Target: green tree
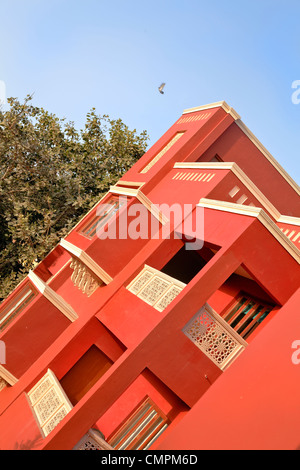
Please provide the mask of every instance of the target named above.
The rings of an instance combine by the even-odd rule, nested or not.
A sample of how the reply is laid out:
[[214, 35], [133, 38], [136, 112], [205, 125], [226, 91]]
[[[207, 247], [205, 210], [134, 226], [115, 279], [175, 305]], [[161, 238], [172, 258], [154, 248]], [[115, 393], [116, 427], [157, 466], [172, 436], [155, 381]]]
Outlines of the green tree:
[[94, 107], [87, 115], [84, 129], [77, 131], [73, 123], [59, 118], [43, 109], [32, 105], [32, 96], [27, 96], [22, 104], [16, 97], [8, 99], [9, 107], [7, 111], [0, 111], [0, 300], [6, 297], [34, 266], [35, 260], [40, 261], [79, 220], [144, 153], [147, 147], [148, 137], [146, 130], [137, 135], [136, 130], [131, 130], [119, 119], [110, 119], [108, 115], [99, 116]]

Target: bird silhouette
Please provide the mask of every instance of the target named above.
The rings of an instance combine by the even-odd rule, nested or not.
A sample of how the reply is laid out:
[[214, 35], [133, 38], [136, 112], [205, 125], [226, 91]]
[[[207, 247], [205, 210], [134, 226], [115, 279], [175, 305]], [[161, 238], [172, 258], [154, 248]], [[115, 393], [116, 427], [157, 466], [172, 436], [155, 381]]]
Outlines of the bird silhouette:
[[162, 94], [164, 94], [164, 91], [163, 90], [165, 86], [165, 83], [162, 83], [158, 88], [159, 92]]

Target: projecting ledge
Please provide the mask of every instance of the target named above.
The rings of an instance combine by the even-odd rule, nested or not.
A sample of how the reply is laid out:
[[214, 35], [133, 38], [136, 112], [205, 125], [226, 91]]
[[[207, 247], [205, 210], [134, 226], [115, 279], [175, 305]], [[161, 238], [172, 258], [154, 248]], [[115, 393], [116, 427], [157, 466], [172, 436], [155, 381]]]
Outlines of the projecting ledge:
[[107, 285], [114, 279], [100, 267], [86, 252], [64, 239], [60, 240], [60, 244], [71, 256], [75, 256], [79, 260], [96, 276]]
[[75, 312], [69, 304], [65, 302], [65, 300], [52, 289], [43, 281], [32, 271], [29, 271], [28, 277], [41, 294], [48, 300], [71, 321], [75, 321], [78, 317], [77, 313]]
[[249, 206], [245, 206], [241, 204], [231, 203], [222, 201], [203, 198], [199, 200], [198, 206], [200, 207], [238, 214], [257, 218], [277, 241], [281, 244], [298, 263], [300, 263], [300, 252], [298, 248], [286, 237], [275, 223], [266, 213], [263, 209], [255, 207]]

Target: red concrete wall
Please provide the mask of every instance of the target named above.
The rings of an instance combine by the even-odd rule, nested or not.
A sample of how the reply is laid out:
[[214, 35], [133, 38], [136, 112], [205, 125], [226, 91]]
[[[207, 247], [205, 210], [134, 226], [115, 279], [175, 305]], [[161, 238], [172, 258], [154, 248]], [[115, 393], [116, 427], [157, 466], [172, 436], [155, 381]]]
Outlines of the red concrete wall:
[[92, 345], [95, 345], [114, 363], [122, 354], [126, 349], [119, 339], [117, 338], [100, 323], [97, 319], [93, 318], [67, 346], [59, 352], [53, 361], [49, 363], [49, 367], [55, 374], [59, 381], [66, 373], [67, 373]]
[[[143, 189], [147, 193], [165, 176], [166, 172], [170, 171], [176, 161], [183, 161], [199, 147], [204, 151], [208, 148], [215, 139], [233, 122], [233, 118], [220, 108], [201, 111], [193, 115], [209, 115], [207, 119], [194, 121], [188, 120], [183, 121], [182, 117], [190, 118], [193, 116], [181, 116], [165, 133], [126, 174], [121, 180], [139, 182], [145, 182]], [[186, 132], [164, 155], [147, 173], [141, 173], [141, 171], [165, 146], [177, 132]]]
[[299, 311], [300, 289], [290, 299], [277, 315], [243, 353], [198, 402], [188, 414], [159, 446], [159, 450], [182, 449], [245, 449], [278, 450], [283, 449], [292, 450], [300, 447], [300, 420], [299, 383], [300, 365], [293, 364], [292, 355], [296, 352], [292, 347], [293, 341], [300, 340], [299, 333]]
[[70, 325], [70, 321], [54, 306], [43, 296], [39, 295], [23, 313], [15, 319], [14, 323], [1, 334], [1, 340], [4, 341], [6, 348], [6, 362], [5, 366], [15, 377], [19, 378], [23, 374], [66, 328]]
[[[164, 204], [168, 205], [177, 204], [183, 205], [186, 204], [194, 205], [198, 203], [201, 198], [206, 197], [221, 183], [230, 170], [193, 169], [179, 169], [175, 168], [165, 175], [159, 184], [147, 194], [150, 200], [159, 205]], [[191, 181], [183, 179], [172, 179], [179, 173], [183, 173], [187, 175], [192, 173], [201, 174], [214, 174], [215, 176], [209, 181]]]
[[[299, 286], [299, 264], [257, 218], [204, 208], [204, 235], [206, 244], [217, 249], [216, 253], [164, 312], [158, 312], [125, 289], [145, 263], [160, 270], [182, 245], [182, 240], [113, 240], [87, 239], [78, 232], [85, 220], [68, 235], [67, 240], [86, 252], [114, 279], [109, 285], [100, 287], [89, 299], [72, 284], [70, 266], [61, 269], [70, 257], [62, 248], [58, 247], [50, 253], [36, 270], [44, 281], [57, 274], [48, 284], [73, 307], [79, 318], [72, 323], [40, 295], [1, 335], [7, 344], [8, 370], [21, 378], [17, 384], [1, 391], [0, 447], [10, 449], [26, 441], [45, 449], [72, 448], [94, 423], [108, 436], [144, 396], [149, 394], [162, 410], [175, 420], [163, 437], [161, 448], [213, 448], [281, 446], [298, 447], [299, 425], [294, 417], [300, 412], [295, 393], [299, 371], [291, 359], [291, 343], [296, 339], [299, 295], [291, 297]], [[247, 138], [236, 127], [231, 116], [221, 109], [213, 109], [209, 119], [195, 119], [201, 112], [180, 118], [121, 180], [146, 182], [141, 190], [155, 203], [192, 203], [194, 207], [202, 196], [224, 199], [224, 193], [238, 182], [229, 170], [218, 170], [210, 183], [172, 179], [181, 170], [172, 168], [176, 161], [206, 161], [217, 153], [226, 161], [236, 161], [278, 208], [296, 215], [300, 204], [294, 192]], [[257, 330], [243, 355], [224, 373], [185, 336], [182, 329], [206, 301], [220, 313], [242, 289], [278, 305]], [[34, 385], [49, 367], [60, 380], [94, 343], [114, 362], [109, 370], [100, 378], [49, 436], [37, 444], [38, 430], [24, 393]], [[177, 132], [186, 130], [185, 135], [145, 174], [139, 172]], [[248, 271], [256, 282], [234, 275], [240, 265]], [[263, 424], [258, 438], [257, 423], [262, 417]], [[191, 412], [179, 423], [188, 408], [194, 406]], [[145, 218], [149, 224], [153, 217], [147, 212]], [[273, 433], [279, 423], [280, 431]], [[288, 436], [283, 437], [283, 428]]]
[[[252, 203], [255, 207], [262, 207], [262, 204], [258, 200], [244, 184], [230, 171], [222, 180], [219, 185], [212, 189], [206, 198], [210, 199], [222, 201], [226, 201], [232, 203], [238, 203], [239, 199], [243, 196], [247, 196], [247, 200], [242, 205], [247, 206]], [[231, 197], [228, 193], [237, 186], [239, 190], [235, 196]], [[270, 218], [274, 219], [274, 216], [269, 213], [268, 209], [264, 207], [265, 212], [269, 215]], [[217, 170], [218, 173], [223, 170]]]
[[52, 275], [53, 276], [58, 273], [58, 272], [67, 262], [69, 258], [69, 254], [59, 245], [57, 245], [44, 259], [34, 270], [35, 274], [41, 279], [46, 283]]
[[299, 195], [268, 160], [237, 125], [233, 124], [230, 128], [223, 133], [203, 155], [199, 154], [198, 160], [203, 162], [208, 161], [217, 154], [224, 162], [236, 162], [246, 174], [282, 214], [300, 217], [300, 200]]
[[0, 450], [32, 450], [39, 449], [42, 444], [43, 439], [33, 414], [29, 406], [27, 397], [24, 392], [19, 398], [12, 403], [11, 407], [7, 410], [6, 415], [5, 426], [0, 428]]

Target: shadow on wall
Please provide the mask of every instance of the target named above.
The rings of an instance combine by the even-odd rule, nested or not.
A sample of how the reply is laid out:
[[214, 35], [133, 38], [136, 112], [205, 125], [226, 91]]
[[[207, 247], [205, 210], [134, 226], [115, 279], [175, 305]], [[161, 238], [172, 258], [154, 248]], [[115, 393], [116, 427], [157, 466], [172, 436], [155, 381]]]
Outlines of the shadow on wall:
[[18, 442], [15, 443], [13, 451], [14, 450], [32, 450], [38, 447], [39, 447], [40, 444], [42, 440], [42, 437], [40, 436], [36, 436], [36, 438], [32, 440], [22, 441], [20, 443]]

